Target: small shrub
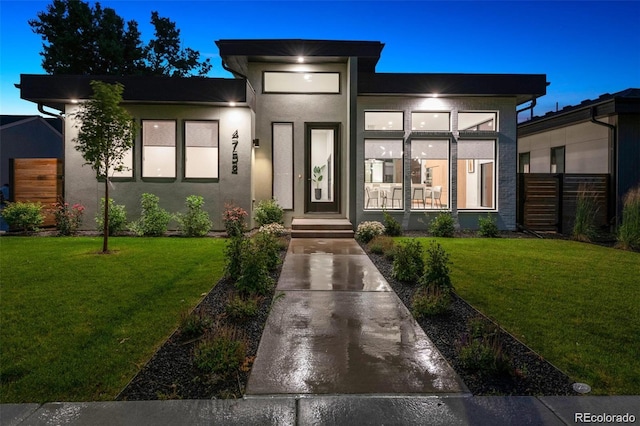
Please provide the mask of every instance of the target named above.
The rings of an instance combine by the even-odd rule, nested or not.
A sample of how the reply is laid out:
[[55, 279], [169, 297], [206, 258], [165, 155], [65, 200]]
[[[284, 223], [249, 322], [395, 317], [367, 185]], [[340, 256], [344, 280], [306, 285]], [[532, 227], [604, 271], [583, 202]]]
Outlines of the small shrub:
[[246, 354], [246, 343], [238, 330], [232, 327], [224, 326], [217, 326], [215, 330], [207, 334], [205, 338], [194, 350], [194, 362], [195, 366], [206, 374], [216, 374], [222, 376], [227, 376], [235, 371], [241, 366]]
[[595, 224], [595, 220], [598, 209], [596, 199], [590, 191], [583, 185], [581, 185], [578, 194], [576, 202], [576, 208], [575, 219], [572, 233], [572, 237], [576, 240], [585, 242], [589, 242], [597, 236], [597, 230]]
[[143, 193], [141, 197], [141, 216], [139, 220], [135, 221], [130, 224], [130, 229], [139, 236], [161, 236], [167, 231], [168, 225], [172, 218], [172, 215], [164, 209], [159, 207], [159, 197], [153, 194], [147, 193]]
[[187, 311], [183, 312], [180, 325], [180, 336], [182, 340], [187, 340], [199, 337], [212, 325], [210, 318], [202, 311], [198, 310], [191, 313]]
[[235, 284], [240, 292], [247, 295], [265, 294], [274, 286], [274, 281], [269, 274], [269, 262], [268, 255], [256, 240], [252, 240], [242, 248], [241, 257], [241, 274]]
[[246, 239], [243, 234], [233, 236], [228, 239], [224, 252], [225, 256], [225, 274], [234, 281], [238, 280], [242, 274], [242, 252], [248, 248], [249, 242], [247, 238]]
[[394, 254], [392, 276], [400, 281], [409, 282], [414, 282], [418, 280], [423, 273], [424, 267], [424, 263], [422, 247], [419, 241], [411, 239], [395, 247]]
[[429, 231], [433, 236], [440, 237], [454, 237], [455, 227], [453, 218], [450, 212], [441, 212], [432, 220], [429, 226]]
[[[109, 216], [108, 231], [109, 235], [114, 235], [126, 229], [127, 221], [126, 209], [124, 205], [115, 205], [113, 199], [109, 198], [109, 209], [108, 218]], [[100, 208], [95, 218], [98, 231], [102, 232], [104, 228], [104, 215], [105, 201], [102, 197], [100, 204]]]
[[85, 208], [82, 204], [74, 204], [70, 209], [68, 203], [61, 200], [52, 205], [52, 209], [56, 224], [56, 228], [59, 236], [68, 236], [77, 234], [78, 231], [82, 223], [82, 219]]
[[399, 222], [395, 218], [385, 211], [383, 212], [385, 231], [384, 230], [385, 235], [393, 237], [402, 235], [402, 228]]
[[258, 232], [261, 233], [265, 233], [278, 237], [283, 236], [287, 234], [287, 232], [286, 228], [282, 225], [278, 223], [271, 223], [269, 224], [263, 225], [259, 228]]
[[628, 250], [640, 250], [640, 187], [630, 190], [625, 196], [622, 217], [622, 223], [618, 229], [617, 238], [619, 247]]
[[479, 226], [478, 235], [482, 237], [489, 238], [495, 238], [499, 237], [499, 230], [496, 223], [495, 219], [492, 215], [488, 214], [484, 217], [479, 217], [478, 222]]
[[395, 243], [391, 237], [387, 236], [377, 236], [369, 242], [367, 246], [372, 253], [376, 254], [385, 255], [394, 249]]
[[207, 212], [203, 210], [204, 200], [202, 196], [192, 195], [187, 197], [185, 203], [188, 210], [186, 214], [176, 216], [181, 229], [184, 234], [189, 237], [200, 237], [205, 236], [212, 227], [212, 223]]
[[277, 238], [273, 234], [262, 232], [257, 232], [253, 238], [253, 244], [256, 245], [256, 249], [264, 258], [267, 269], [271, 271], [275, 269], [281, 261], [279, 256], [280, 250], [280, 245]]
[[225, 308], [225, 310], [228, 316], [237, 321], [242, 321], [250, 317], [255, 316], [258, 312], [258, 307], [259, 297], [248, 297], [244, 298], [240, 296], [236, 295], [230, 298]]
[[364, 221], [359, 224], [356, 231], [355, 236], [356, 239], [364, 244], [366, 244], [370, 241], [375, 237], [381, 235], [385, 232], [385, 227], [380, 222], [376, 221]]
[[240, 207], [225, 202], [224, 211], [222, 217], [226, 232], [229, 237], [233, 237], [242, 235], [247, 231], [246, 218], [248, 214], [245, 210]]
[[508, 371], [509, 367], [509, 362], [508, 358], [504, 352], [499, 336], [489, 336], [482, 338], [471, 338], [466, 335], [459, 349], [459, 358], [462, 368], [472, 372], [476, 372], [483, 375], [489, 375]]
[[426, 287], [434, 287], [447, 292], [453, 290], [453, 288], [449, 274], [450, 272], [449, 265], [450, 263], [449, 256], [439, 243], [432, 241], [427, 249], [426, 264], [423, 275], [420, 279], [421, 286]]
[[255, 210], [255, 219], [259, 227], [260, 226], [266, 225], [274, 223], [281, 224], [283, 223], [284, 210], [273, 198], [268, 200], [261, 200], [258, 204]]
[[412, 314], [417, 318], [441, 315], [447, 312], [451, 304], [451, 295], [449, 291], [442, 290], [438, 287], [424, 287], [419, 289], [415, 294], [412, 301]]
[[9, 202], [1, 212], [2, 216], [12, 230], [24, 231], [28, 233], [36, 232], [44, 222], [45, 217], [43, 213], [43, 207], [40, 203], [24, 202]]

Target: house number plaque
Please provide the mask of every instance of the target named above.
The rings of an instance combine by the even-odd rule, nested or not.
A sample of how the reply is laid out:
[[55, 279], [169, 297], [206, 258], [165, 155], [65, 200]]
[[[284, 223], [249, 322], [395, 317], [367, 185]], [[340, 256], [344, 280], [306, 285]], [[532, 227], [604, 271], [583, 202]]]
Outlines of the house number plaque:
[[238, 174], [238, 157], [237, 148], [239, 136], [238, 134], [238, 130], [237, 130], [233, 133], [232, 138], [232, 144], [233, 148], [232, 153], [232, 174]]

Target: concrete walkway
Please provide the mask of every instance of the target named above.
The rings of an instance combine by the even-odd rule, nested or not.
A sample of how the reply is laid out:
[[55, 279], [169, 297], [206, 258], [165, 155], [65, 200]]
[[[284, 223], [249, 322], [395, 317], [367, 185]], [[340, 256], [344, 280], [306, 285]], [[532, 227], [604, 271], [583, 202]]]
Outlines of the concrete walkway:
[[424, 334], [372, 263], [353, 240], [293, 239], [276, 290], [276, 299], [266, 325], [244, 399], [240, 400], [193, 400], [106, 402], [74, 402], [39, 404], [0, 404], [0, 425], [136, 425], [467, 425], [539, 425], [640, 423], [640, 396], [600, 397], [474, 397]]

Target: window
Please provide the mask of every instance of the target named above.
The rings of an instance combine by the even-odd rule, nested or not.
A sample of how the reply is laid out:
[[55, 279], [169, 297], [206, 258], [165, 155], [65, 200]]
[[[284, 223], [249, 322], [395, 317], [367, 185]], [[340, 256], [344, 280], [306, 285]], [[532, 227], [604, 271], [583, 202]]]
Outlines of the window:
[[404, 121], [403, 112], [365, 112], [365, 130], [383, 131], [404, 130], [403, 121]]
[[115, 171], [111, 168], [108, 173], [110, 178], [123, 178], [121, 179], [129, 178], [133, 178], [133, 148], [125, 152], [122, 161], [123, 169], [120, 171]]
[[411, 209], [438, 208], [447, 208], [449, 196], [449, 140], [422, 140], [412, 139], [411, 144]]
[[272, 123], [273, 147], [273, 159], [272, 163], [273, 171], [273, 195], [282, 208], [290, 210], [294, 208], [293, 201], [293, 178], [294, 174], [293, 165], [293, 123]]
[[218, 142], [219, 134], [218, 130], [219, 126], [217, 121], [185, 121], [185, 168], [184, 170], [185, 178], [206, 178], [213, 179], [218, 178], [218, 172], [219, 144]]
[[457, 209], [494, 209], [496, 188], [495, 181], [496, 172], [495, 151], [495, 140], [458, 140], [457, 180]]
[[519, 173], [530, 173], [530, 152], [525, 152], [527, 153], [520, 153], [519, 156], [519, 160], [518, 169]]
[[264, 72], [263, 77], [263, 93], [286, 93], [329, 94], [340, 94], [340, 74], [336, 72]]
[[565, 146], [555, 147], [551, 148], [550, 173], [565, 173]]
[[403, 139], [367, 139], [365, 143], [365, 162], [364, 166], [365, 186], [365, 209], [402, 209], [404, 205], [403, 174]]
[[450, 131], [450, 112], [412, 112], [412, 131]]
[[173, 120], [142, 120], [142, 127], [143, 150], [142, 155], [143, 170], [142, 177], [176, 178], [176, 122]]
[[497, 131], [497, 112], [460, 112], [458, 115], [458, 131]]

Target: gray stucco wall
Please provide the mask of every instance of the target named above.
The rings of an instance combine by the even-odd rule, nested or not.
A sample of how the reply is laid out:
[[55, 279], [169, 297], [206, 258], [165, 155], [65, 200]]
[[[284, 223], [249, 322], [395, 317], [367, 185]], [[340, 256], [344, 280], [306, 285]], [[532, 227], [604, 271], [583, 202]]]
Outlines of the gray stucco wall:
[[[204, 197], [206, 210], [213, 222], [213, 229], [219, 230], [224, 228], [221, 218], [225, 203], [230, 202], [239, 206], [251, 213], [252, 169], [253, 154], [252, 143], [253, 136], [252, 131], [253, 112], [249, 108], [236, 107], [132, 105], [126, 106], [140, 126], [140, 119], [167, 119], [176, 120], [176, 179], [158, 181], [142, 177], [142, 149], [139, 128], [134, 147], [134, 178], [126, 181], [114, 181], [110, 193], [116, 204], [125, 204], [129, 221], [137, 219], [140, 213], [139, 205], [141, 194], [146, 192], [156, 194], [160, 199], [160, 206], [172, 213], [186, 212], [185, 200], [188, 195], [199, 195]], [[100, 199], [104, 197], [104, 183], [96, 180], [94, 171], [88, 166], [83, 166], [84, 161], [79, 152], [75, 150], [73, 140], [77, 135], [78, 130], [72, 114], [77, 109], [77, 105], [67, 105], [65, 144], [65, 198], [68, 203], [82, 203], [86, 208], [83, 229], [95, 229], [94, 218], [99, 207]], [[217, 182], [184, 180], [184, 120], [219, 120], [219, 178]], [[232, 135], [237, 130], [239, 136], [237, 150], [239, 162], [237, 174], [231, 174], [232, 160]], [[177, 223], [171, 222], [170, 228], [175, 229]]]
[[[452, 129], [450, 148], [450, 195], [451, 211], [462, 229], [477, 229], [479, 216], [494, 215], [501, 229], [512, 230], [516, 229], [516, 184], [517, 180], [516, 111], [516, 98], [502, 97], [445, 98], [358, 96], [357, 125], [356, 194], [356, 225], [362, 221], [373, 220], [383, 221], [382, 210], [364, 210], [364, 140], [383, 136], [382, 132], [364, 132], [364, 111], [404, 111], [404, 131], [389, 133], [388, 139], [404, 138], [404, 200], [410, 199], [410, 186], [406, 183], [411, 181], [410, 170], [410, 145], [408, 139], [411, 135], [411, 112], [438, 111], [451, 111]], [[457, 171], [457, 123], [459, 111], [498, 111], [498, 132], [481, 132], [476, 139], [494, 138], [497, 142], [497, 157], [496, 210], [457, 210], [457, 189], [456, 181]], [[424, 211], [412, 211], [406, 202], [403, 210], [388, 211], [407, 229], [425, 229], [426, 225], [437, 213], [428, 213], [427, 218]]]

